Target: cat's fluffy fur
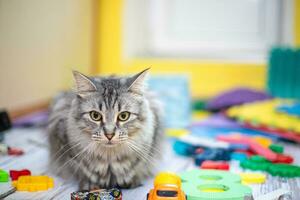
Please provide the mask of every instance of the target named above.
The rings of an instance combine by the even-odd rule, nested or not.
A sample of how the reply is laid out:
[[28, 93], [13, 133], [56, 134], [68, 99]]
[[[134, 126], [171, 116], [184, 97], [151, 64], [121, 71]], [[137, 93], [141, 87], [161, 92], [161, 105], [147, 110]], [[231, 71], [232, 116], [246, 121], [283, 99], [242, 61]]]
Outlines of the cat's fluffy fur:
[[[48, 126], [51, 162], [50, 165], [57, 173], [66, 177], [71, 176], [75, 177], [78, 181], [81, 189], [116, 187], [128, 188], [140, 185], [144, 179], [153, 173], [154, 168], [154, 164], [160, 157], [161, 145], [163, 138], [163, 130], [161, 120], [160, 109], [157, 102], [144, 86], [144, 82], [145, 76], [148, 70], [144, 71], [134, 76], [128, 77], [88, 77], [78, 72], [73, 72], [75, 81], [76, 91], [63, 93], [54, 100], [51, 108]], [[125, 123], [117, 120], [118, 112], [127, 111], [131, 113], [129, 118]], [[102, 121], [92, 121], [90, 114], [91, 111], [96, 111], [102, 114]], [[108, 132], [114, 134], [113, 140], [109, 140], [105, 135]]]

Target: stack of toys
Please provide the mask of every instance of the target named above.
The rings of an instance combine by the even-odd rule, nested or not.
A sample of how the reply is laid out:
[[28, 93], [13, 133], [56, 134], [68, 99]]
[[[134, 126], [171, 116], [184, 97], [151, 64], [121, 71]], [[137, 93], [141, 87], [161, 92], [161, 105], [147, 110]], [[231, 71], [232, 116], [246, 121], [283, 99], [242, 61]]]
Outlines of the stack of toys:
[[[246, 127], [263, 131], [270, 134], [274, 134], [282, 138], [296, 142], [300, 144], [300, 118], [294, 115], [290, 115], [282, 112], [278, 112], [277, 108], [283, 105], [289, 104], [293, 104], [295, 102], [291, 101], [278, 99], [274, 99], [272, 100], [264, 101], [260, 102], [256, 102], [232, 107], [227, 110], [226, 113], [230, 118], [237, 120], [241, 123]], [[289, 112], [292, 112], [292, 107], [290, 107]]]

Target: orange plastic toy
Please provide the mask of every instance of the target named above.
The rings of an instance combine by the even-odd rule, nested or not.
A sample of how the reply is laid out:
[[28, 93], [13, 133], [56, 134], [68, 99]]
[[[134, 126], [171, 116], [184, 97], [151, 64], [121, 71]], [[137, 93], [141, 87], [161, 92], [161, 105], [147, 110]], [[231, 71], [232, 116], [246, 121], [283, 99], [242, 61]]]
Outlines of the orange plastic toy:
[[13, 185], [17, 190], [18, 191], [26, 191], [33, 192], [47, 190], [54, 187], [54, 182], [53, 178], [46, 176], [20, 176], [17, 181], [13, 181]]
[[154, 183], [154, 189], [151, 189], [149, 193], [147, 195], [147, 200], [185, 200], [187, 199], [185, 194], [184, 193], [181, 189], [181, 179], [176, 174], [170, 173], [168, 173], [164, 172], [166, 173], [161, 173], [157, 176], [156, 177]]

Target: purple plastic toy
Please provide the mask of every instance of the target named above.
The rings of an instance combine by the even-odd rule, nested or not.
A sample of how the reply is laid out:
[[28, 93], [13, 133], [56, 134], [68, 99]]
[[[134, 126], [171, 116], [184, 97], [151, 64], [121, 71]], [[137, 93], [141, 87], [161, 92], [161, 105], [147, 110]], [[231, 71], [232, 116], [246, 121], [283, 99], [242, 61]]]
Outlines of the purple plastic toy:
[[208, 110], [216, 111], [228, 108], [228, 107], [245, 103], [252, 102], [272, 98], [264, 92], [251, 89], [247, 88], [237, 88], [225, 92], [215, 97], [215, 98], [208, 102], [206, 106]]

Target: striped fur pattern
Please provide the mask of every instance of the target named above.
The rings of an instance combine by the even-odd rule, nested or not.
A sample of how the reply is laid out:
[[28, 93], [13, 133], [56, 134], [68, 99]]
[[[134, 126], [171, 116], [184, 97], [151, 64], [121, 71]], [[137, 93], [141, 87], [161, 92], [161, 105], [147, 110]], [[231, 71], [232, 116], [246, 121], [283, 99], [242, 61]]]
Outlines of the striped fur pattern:
[[[80, 189], [88, 189], [113, 187], [130, 188], [139, 186], [143, 180], [154, 173], [156, 164], [160, 157], [163, 138], [163, 130], [159, 105], [155, 98], [144, 86], [144, 82], [148, 69], [132, 77], [88, 77], [78, 72], [73, 72], [76, 88], [75, 92], [65, 92], [59, 95], [53, 102], [51, 108], [48, 126], [51, 162], [51, 169], [60, 175], [66, 178], [74, 177], [79, 183]], [[120, 121], [118, 117], [122, 112], [126, 112], [130, 115], [126, 121]], [[93, 120], [90, 112], [95, 111], [101, 114], [101, 120]]]

